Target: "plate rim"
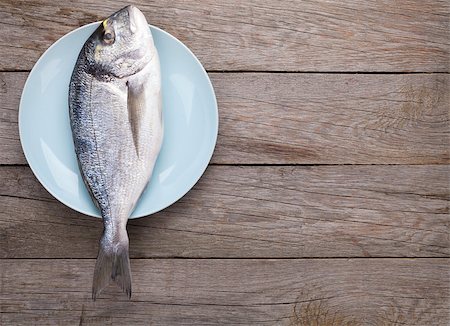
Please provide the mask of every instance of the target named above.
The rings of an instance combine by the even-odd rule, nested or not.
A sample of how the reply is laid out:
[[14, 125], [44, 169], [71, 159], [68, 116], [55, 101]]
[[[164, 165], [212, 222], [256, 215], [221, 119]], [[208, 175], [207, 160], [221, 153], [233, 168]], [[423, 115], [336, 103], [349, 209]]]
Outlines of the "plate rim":
[[[148, 24], [149, 27], [161, 32], [173, 40], [180, 45], [191, 55], [195, 62], [200, 68], [202, 73], [206, 79], [208, 87], [214, 103], [215, 121], [213, 121], [216, 132], [214, 134], [213, 145], [209, 151], [208, 155], [208, 159], [204, 161], [203, 166], [200, 167], [201, 172], [199, 175], [181, 196], [171, 201], [166, 205], [157, 210], [154, 210], [144, 214], [133, 216], [134, 210], [133, 211], [128, 219], [135, 219], [150, 216], [165, 209], [184, 197], [196, 184], [204, 174], [212, 158], [217, 142], [219, 130], [219, 115], [216, 95], [210, 78], [197, 56], [182, 42], [177, 38], [168, 32], [152, 24]], [[45, 56], [58, 42], [81, 29], [94, 25], [99, 25], [102, 21], [96, 21], [76, 28], [65, 34], [50, 45], [40, 56], [31, 69], [23, 87], [19, 103], [18, 118], [19, 137], [23, 154], [31, 170], [40, 183], [53, 197], [66, 206], [82, 214], [98, 218], [102, 218], [101, 215], [92, 214], [92, 213], [76, 207], [57, 196], [55, 192], [51, 190], [49, 186], [45, 184], [38, 173], [38, 169], [31, 164], [30, 158], [26, 151], [23, 139], [22, 123], [23, 119], [23, 102], [24, 94], [30, 79], [39, 63]], [[138, 203], [141, 199], [139, 197]]]

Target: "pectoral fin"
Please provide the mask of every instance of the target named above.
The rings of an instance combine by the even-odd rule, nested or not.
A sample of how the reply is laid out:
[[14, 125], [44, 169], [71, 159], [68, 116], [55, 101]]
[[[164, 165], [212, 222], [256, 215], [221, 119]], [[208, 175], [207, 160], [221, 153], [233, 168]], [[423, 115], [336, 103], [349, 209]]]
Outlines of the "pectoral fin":
[[140, 86], [137, 87], [133, 85], [127, 84], [128, 88], [127, 104], [128, 108], [128, 113], [129, 121], [133, 138], [133, 143], [138, 157], [141, 150], [142, 150], [141, 146], [142, 132], [142, 124], [144, 120], [143, 117], [145, 113], [145, 91], [144, 87]]

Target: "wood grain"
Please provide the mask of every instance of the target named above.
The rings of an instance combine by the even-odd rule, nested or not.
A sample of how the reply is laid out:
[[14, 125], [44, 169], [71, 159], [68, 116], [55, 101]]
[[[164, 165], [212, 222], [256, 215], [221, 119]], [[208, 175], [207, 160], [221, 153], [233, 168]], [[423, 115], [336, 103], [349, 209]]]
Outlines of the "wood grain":
[[[196, 186], [180, 201], [152, 217], [129, 221], [130, 255], [135, 258], [164, 257], [219, 258], [270, 257], [448, 257], [450, 252], [449, 230], [450, 166], [431, 165], [427, 166], [365, 166], [259, 167], [211, 166]], [[100, 220], [77, 213], [52, 198], [35, 179], [27, 167], [1, 167], [0, 172], [0, 258], [95, 258], [102, 227]]]
[[297, 1], [140, 0], [134, 1], [144, 12], [150, 23], [165, 29], [190, 47], [209, 71], [219, 103], [220, 131], [212, 164], [194, 188], [177, 203], [150, 217], [129, 221], [130, 252], [133, 275], [133, 297], [131, 302], [112, 285], [95, 304], [90, 298], [93, 270], [102, 228], [100, 219], [84, 216], [56, 201], [37, 181], [27, 164], [19, 142], [18, 111], [20, 97], [28, 72], [44, 50], [64, 34], [80, 26], [98, 20], [129, 3], [125, 1], [0, 0], [0, 325], [228, 325], [347, 326], [450, 325], [450, 97], [449, 88], [450, 54], [450, 1], [438, 0], [361, 1], [357, 0]]
[[23, 153], [20, 142], [18, 124], [18, 112], [20, 99], [27, 75], [23, 73], [0, 73], [0, 164], [20, 164], [27, 163]]
[[[448, 1], [442, 0], [419, 1], [360, 1], [356, 0], [334, 1], [300, 1], [296, 0], [278, 1], [259, 0], [250, 2], [207, 0], [202, 1], [166, 0], [151, 1], [140, 0], [132, 2], [144, 11], [149, 22], [166, 30], [178, 38], [193, 50], [209, 70], [307, 71], [412, 71], [435, 72], [449, 71], [449, 26], [450, 6]], [[60, 37], [79, 26], [102, 19], [130, 2], [108, 0], [98, 1], [86, 0], [74, 2], [67, 0], [58, 1], [50, 0], [3, 0], [1, 4], [0, 23], [0, 70], [29, 70], [46, 48]]]
[[[450, 162], [450, 119], [449, 74], [373, 75], [317, 74], [211, 73], [211, 77], [217, 94], [220, 122], [218, 141], [213, 159], [213, 163], [242, 164], [375, 164], [433, 164]], [[17, 123], [17, 112], [21, 91], [28, 73], [0, 73], [0, 164], [26, 164], [20, 144]]]
[[296, 163], [323, 164], [425, 164], [450, 162], [450, 125], [449, 76], [441, 74], [423, 75], [355, 75], [303, 74], [227, 74], [213, 76], [220, 109], [220, 127], [218, 143], [214, 158], [215, 163], [251, 163], [292, 164]]
[[[133, 280], [133, 296], [130, 302], [112, 286], [97, 302], [93, 303], [90, 298], [91, 283], [94, 260], [0, 260], [2, 291], [0, 295], [2, 325], [54, 324], [75, 325], [233, 325], [320, 325], [312, 323], [296, 323], [296, 319], [317, 315], [322, 321], [328, 311], [329, 321], [335, 315], [335, 322], [321, 325], [446, 325], [449, 321], [449, 303], [448, 280], [450, 276], [449, 259], [330, 259], [318, 260], [268, 259], [254, 260], [168, 259], [132, 260]], [[337, 323], [340, 318], [350, 323]]]

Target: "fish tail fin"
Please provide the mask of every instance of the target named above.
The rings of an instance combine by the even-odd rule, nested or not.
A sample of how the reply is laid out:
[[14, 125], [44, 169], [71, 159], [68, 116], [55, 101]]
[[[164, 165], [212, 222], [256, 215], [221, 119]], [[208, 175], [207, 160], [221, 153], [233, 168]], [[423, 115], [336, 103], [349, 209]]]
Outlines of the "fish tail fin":
[[127, 294], [128, 298], [131, 298], [131, 271], [130, 267], [128, 237], [125, 226], [117, 236], [110, 239], [103, 234], [100, 244], [99, 252], [96, 262], [93, 281], [92, 294], [92, 299], [95, 301], [102, 291], [110, 282], [112, 280]]

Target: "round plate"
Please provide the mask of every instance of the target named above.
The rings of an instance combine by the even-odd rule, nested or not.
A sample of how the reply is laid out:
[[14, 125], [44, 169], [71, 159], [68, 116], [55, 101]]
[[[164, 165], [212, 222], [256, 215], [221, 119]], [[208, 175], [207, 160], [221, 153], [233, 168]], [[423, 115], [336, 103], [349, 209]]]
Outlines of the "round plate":
[[[217, 104], [213, 88], [207, 74], [199, 61], [185, 45], [168, 33], [154, 26], [150, 26], [160, 58], [162, 80], [164, 129], [164, 141], [150, 182], [130, 218], [136, 218], [151, 214], [163, 209], [175, 202], [190, 190], [202, 175], [210, 160], [215, 146], [218, 130], [218, 115]], [[19, 114], [19, 127], [21, 143], [28, 163], [39, 181], [53, 196], [66, 205], [84, 214], [100, 217], [99, 211], [93, 203], [82, 180], [75, 155], [68, 112], [68, 89], [71, 76], [78, 55], [84, 43], [100, 23], [96, 22], [79, 28], [69, 33], [57, 41], [42, 55], [33, 68], [25, 84], [20, 103]]]

